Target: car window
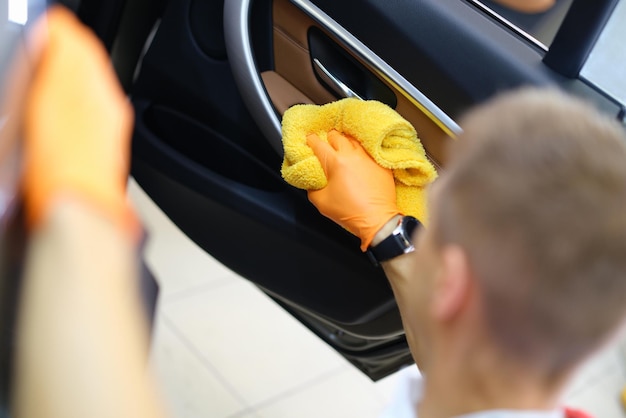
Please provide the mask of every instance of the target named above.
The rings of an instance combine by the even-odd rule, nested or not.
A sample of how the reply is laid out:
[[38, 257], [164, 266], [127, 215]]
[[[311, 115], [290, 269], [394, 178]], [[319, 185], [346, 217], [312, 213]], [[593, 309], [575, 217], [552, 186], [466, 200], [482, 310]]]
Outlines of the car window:
[[[626, 37], [626, 27], [623, 23], [626, 19], [626, 1], [619, 1], [610, 18], [604, 27], [582, 69], [580, 75], [613, 98], [626, 108], [626, 49], [623, 42]], [[624, 121], [624, 110], [621, 116]]]
[[517, 11], [503, 5], [497, 1], [491, 0], [471, 0], [471, 2], [488, 11], [496, 18], [510, 23], [532, 38], [536, 40], [547, 49], [554, 38], [573, 0], [556, 0], [553, 6], [547, 11], [540, 13], [525, 13]]

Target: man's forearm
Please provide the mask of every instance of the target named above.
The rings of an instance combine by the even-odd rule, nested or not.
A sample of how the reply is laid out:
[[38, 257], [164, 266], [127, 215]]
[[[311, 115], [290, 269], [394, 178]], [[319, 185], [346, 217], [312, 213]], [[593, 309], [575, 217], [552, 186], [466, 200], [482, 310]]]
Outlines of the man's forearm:
[[[408, 253], [392, 259], [381, 264], [390, 283], [400, 312], [406, 336], [414, 359], [419, 366], [418, 351], [416, 345], [416, 341], [413, 330], [414, 326], [413, 321], [417, 316], [413, 311], [416, 307], [412, 300], [410, 289], [413, 287], [410, 284], [411, 280], [416, 279], [414, 276], [416, 270], [414, 265], [415, 261], [414, 253]], [[387, 222], [375, 236], [372, 245], [376, 245], [389, 236], [397, 225], [400, 214]]]
[[[409, 280], [411, 275], [414, 270], [412, 266], [413, 262], [412, 252], [381, 263], [387, 277], [393, 286], [393, 285], [397, 286], [400, 291], [403, 287], [401, 284]], [[401, 215], [397, 215], [392, 218], [377, 232], [372, 241], [372, 246], [376, 246], [386, 238], [389, 237], [397, 226]]]
[[414, 260], [413, 253], [409, 253], [395, 258], [386, 262], [382, 263], [383, 268], [391, 286], [397, 304], [401, 315], [403, 326], [411, 352], [416, 363], [419, 367], [421, 363], [419, 357], [417, 346], [417, 340], [415, 337], [415, 332], [417, 325], [414, 321], [418, 316], [416, 312], [415, 295], [411, 295], [411, 288], [409, 280], [418, 278], [410, 275], [411, 270]]
[[145, 418], [162, 416], [147, 370], [148, 335], [139, 300], [135, 249], [132, 240], [98, 212], [80, 202], [65, 200], [53, 206], [47, 219], [31, 236], [18, 323], [18, 337], [13, 408], [17, 418], [46, 417], [50, 418], [119, 417]]

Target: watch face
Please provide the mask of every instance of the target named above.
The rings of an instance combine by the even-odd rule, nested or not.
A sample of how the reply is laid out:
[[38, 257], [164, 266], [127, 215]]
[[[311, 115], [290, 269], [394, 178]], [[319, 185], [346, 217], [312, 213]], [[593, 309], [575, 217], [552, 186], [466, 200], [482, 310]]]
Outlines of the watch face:
[[402, 221], [403, 227], [404, 232], [407, 239], [412, 242], [414, 231], [421, 225], [419, 221], [415, 218], [411, 216], [405, 216]]

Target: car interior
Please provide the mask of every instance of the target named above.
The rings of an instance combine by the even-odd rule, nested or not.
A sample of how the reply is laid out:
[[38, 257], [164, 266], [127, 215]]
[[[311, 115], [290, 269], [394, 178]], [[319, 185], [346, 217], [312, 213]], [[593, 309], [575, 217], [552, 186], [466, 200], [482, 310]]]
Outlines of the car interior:
[[622, 108], [616, 100], [577, 75], [594, 42], [571, 43], [573, 25], [580, 39], [596, 38], [618, 2], [606, 1], [590, 6], [580, 1], [559, 2], [552, 12], [540, 16], [532, 26], [522, 15], [517, 23], [500, 15], [492, 4], [475, 1], [402, 0], [398, 2], [306, 0], [195, 0], [161, 1], [132, 0], [105, 2], [83, 0], [77, 8], [79, 15], [98, 32], [110, 48], [114, 63], [136, 110], [132, 173], [137, 182], [187, 236], [229, 268], [252, 282], [375, 381], [412, 362], [393, 295], [380, 268], [375, 268], [359, 250], [357, 239], [319, 214], [303, 192], [286, 184], [279, 175], [282, 153], [280, 119], [285, 110], [296, 103], [324, 104], [347, 96], [380, 101], [395, 109], [415, 127], [431, 161], [440, 170], [445, 169], [445, 147], [462, 129], [456, 122], [466, 109], [504, 90], [526, 85], [554, 86], [588, 99], [616, 117]]
[[580, 0], [558, 1], [552, 11], [531, 17], [510, 12], [490, 1], [462, 0], [333, 1], [329, 0], [79, 0], [65, 2], [99, 35], [109, 50], [118, 75], [136, 111], [131, 175], [170, 219], [193, 241], [218, 261], [253, 283], [374, 381], [413, 362], [402, 328], [401, 317], [384, 274], [359, 250], [359, 240], [318, 213], [308, 201], [306, 192], [289, 186], [280, 176], [282, 152], [280, 120], [284, 111], [295, 104], [324, 104], [347, 96], [381, 101], [397, 111], [414, 126], [430, 160], [438, 170], [446, 170], [445, 147], [463, 131], [458, 122], [464, 111], [504, 91], [527, 85], [555, 87], [589, 100], [608, 114], [624, 119], [624, 101], [619, 94], [580, 75], [587, 60], [613, 13], [624, 13], [624, 2], [609, 0], [590, 2]]

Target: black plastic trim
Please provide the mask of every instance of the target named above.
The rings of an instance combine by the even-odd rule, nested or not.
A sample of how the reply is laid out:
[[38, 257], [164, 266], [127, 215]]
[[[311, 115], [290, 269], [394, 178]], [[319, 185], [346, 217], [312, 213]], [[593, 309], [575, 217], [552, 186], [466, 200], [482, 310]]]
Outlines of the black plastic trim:
[[274, 71], [274, 65], [273, 37], [272, 16], [272, 0], [256, 0], [251, 3], [250, 36], [256, 65], [260, 73], [266, 71]]
[[[378, 380], [406, 366], [413, 364], [414, 360], [412, 356], [404, 333], [394, 336], [389, 336], [383, 339], [372, 339], [359, 335], [355, 335], [345, 331], [345, 328], [337, 328], [325, 322], [314, 316], [308, 315], [293, 305], [271, 295], [273, 299], [288, 312], [310, 329], [314, 333], [341, 354], [345, 358], [374, 381]], [[390, 314], [391, 321], [399, 320], [399, 314], [396, 310], [397, 318]]]
[[107, 49], [110, 50], [116, 37], [122, 13], [128, 0], [109, 0], [105, 1], [97, 0], [81, 0], [78, 9], [77, 14], [83, 23], [92, 28], [95, 33], [102, 41]]
[[578, 76], [585, 62], [619, 0], [576, 0], [571, 6], [568, 13], [547, 53], [544, 58], [544, 63], [555, 71], [567, 77], [574, 78]]
[[11, 387], [13, 371], [15, 350], [16, 323], [21, 292], [22, 280], [27, 243], [27, 239], [21, 207], [16, 207], [14, 212], [10, 218], [3, 220], [7, 223], [3, 227], [3, 232], [0, 236], [0, 418], [4, 411], [8, 411], [11, 398]]

